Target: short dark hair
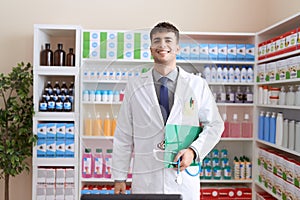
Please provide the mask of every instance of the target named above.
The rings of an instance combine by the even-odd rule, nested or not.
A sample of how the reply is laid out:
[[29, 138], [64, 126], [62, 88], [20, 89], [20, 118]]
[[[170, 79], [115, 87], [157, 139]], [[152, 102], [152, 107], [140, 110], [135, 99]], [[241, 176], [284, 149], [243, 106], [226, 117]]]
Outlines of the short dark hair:
[[172, 24], [168, 22], [161, 22], [159, 23], [153, 27], [151, 31], [150, 32], [150, 38], [152, 42], [152, 38], [155, 33], [162, 32], [173, 32], [175, 34], [177, 41], [178, 44], [179, 42], [179, 30]]

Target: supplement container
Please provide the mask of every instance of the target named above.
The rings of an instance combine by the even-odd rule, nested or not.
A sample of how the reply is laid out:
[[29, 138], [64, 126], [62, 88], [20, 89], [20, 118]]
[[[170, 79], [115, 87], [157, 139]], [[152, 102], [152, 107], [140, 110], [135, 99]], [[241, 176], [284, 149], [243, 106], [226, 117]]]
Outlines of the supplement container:
[[270, 96], [269, 99], [270, 105], [278, 105], [279, 103], [279, 96]]
[[279, 96], [280, 88], [274, 87], [270, 87], [269, 89], [271, 93], [270, 95], [273, 96]]

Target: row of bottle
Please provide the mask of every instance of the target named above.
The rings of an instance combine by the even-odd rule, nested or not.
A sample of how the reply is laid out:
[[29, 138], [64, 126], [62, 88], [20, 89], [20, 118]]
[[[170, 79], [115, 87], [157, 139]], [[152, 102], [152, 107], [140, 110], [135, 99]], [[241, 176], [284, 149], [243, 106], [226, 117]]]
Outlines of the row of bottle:
[[238, 114], [234, 113], [232, 116], [232, 120], [228, 121], [227, 118], [227, 114], [225, 113], [223, 113], [224, 126], [224, 130], [222, 134], [222, 137], [227, 137], [238, 138], [242, 137], [243, 138], [251, 138], [253, 135], [253, 125], [252, 120], [250, 120], [249, 114], [245, 113], [244, 115], [244, 119], [243, 120], [239, 120], [238, 118]]
[[73, 107], [74, 99], [73, 93], [74, 91], [74, 84], [75, 83], [71, 82], [69, 87], [67, 87], [67, 85], [65, 81], [62, 82], [61, 87], [58, 80], [57, 82], [56, 80], [54, 87], [52, 87], [51, 82], [52, 81], [48, 81], [46, 86], [42, 95], [42, 97], [39, 103], [39, 111], [44, 112], [63, 112], [61, 111], [67, 112], [71, 112]]
[[119, 91], [117, 90], [84, 90], [83, 93], [83, 101], [88, 102], [104, 102], [102, 103], [109, 102], [109, 103], [116, 102], [114, 103], [122, 102], [124, 97], [124, 90]]
[[62, 43], [58, 43], [57, 45], [57, 49], [53, 52], [50, 47], [50, 43], [46, 43], [45, 45], [45, 49], [41, 50], [40, 55], [40, 65], [43, 66], [75, 66], [75, 55], [73, 51], [73, 48], [69, 48], [69, 52], [67, 55], [66, 53], [63, 49], [63, 45]]
[[239, 85], [234, 92], [233, 88], [230, 86], [225, 86], [227, 87], [221, 86], [220, 85], [219, 89], [214, 88], [216, 87], [211, 86], [211, 90], [216, 101], [216, 102], [221, 103], [253, 103], [253, 93], [248, 85], [245, 89], [244, 87], [243, 90]]
[[258, 131], [258, 138], [265, 141], [275, 144], [279, 146], [300, 152], [300, 121], [291, 120], [283, 118], [283, 115], [280, 111], [279, 113], [273, 112], [267, 112], [261, 111], [260, 114], [259, 118]]
[[[84, 185], [81, 190], [81, 194], [99, 194], [106, 195], [108, 194], [113, 195], [114, 193], [114, 186], [112, 185]], [[126, 185], [126, 194], [130, 194], [131, 192], [131, 187], [130, 185]]]
[[233, 165], [233, 169], [234, 173], [233, 174], [233, 178], [236, 180], [251, 180], [252, 178], [252, 164], [249, 158], [245, 156], [243, 156], [238, 159], [238, 157], [234, 157]]
[[87, 136], [114, 136], [114, 134], [117, 122], [117, 116], [113, 116], [115, 117], [112, 119], [110, 117], [109, 113], [107, 113], [105, 118], [103, 119], [99, 113], [96, 114], [95, 118], [92, 117], [91, 113], [88, 113], [88, 117], [84, 119], [84, 135]]
[[121, 68], [111, 68], [108, 67], [104, 68], [89, 68], [84, 70], [83, 75], [83, 80], [127, 80], [133, 77], [139, 77], [141, 74], [142, 73], [148, 70], [148, 69], [145, 68], [141, 70], [140, 68], [133, 69]]
[[262, 104], [281, 105], [296, 106], [300, 106], [300, 84], [298, 87], [297, 91], [294, 91], [294, 86], [289, 84], [288, 88], [289, 88], [287, 92], [286, 91], [285, 86], [281, 86], [281, 88], [277, 87], [259, 86], [258, 93], [258, 104]]
[[228, 82], [233, 83], [253, 83], [254, 79], [254, 73], [252, 67], [253, 66], [246, 66], [244, 65], [240, 67], [241, 66], [236, 65], [236, 66], [231, 65], [230, 64], [228, 68], [227, 65], [217, 65], [217, 67], [214, 65], [208, 65], [204, 66], [203, 76], [207, 81], [209, 83], [215, 82], [226, 83]]

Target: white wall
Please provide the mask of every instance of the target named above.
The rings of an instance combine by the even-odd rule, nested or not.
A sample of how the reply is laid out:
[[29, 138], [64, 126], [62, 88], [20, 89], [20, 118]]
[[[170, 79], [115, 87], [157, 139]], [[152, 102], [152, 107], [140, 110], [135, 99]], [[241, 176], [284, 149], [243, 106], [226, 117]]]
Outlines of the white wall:
[[[0, 67], [0, 71], [6, 73], [18, 62], [23, 61], [32, 63], [33, 41], [33, 24], [69, 24], [80, 25], [84, 28], [89, 29], [131, 29], [150, 28], [159, 21], [165, 20], [174, 23], [182, 31], [217, 31], [240, 32], [256, 32], [282, 19], [299, 12], [300, 8], [300, 1], [296, 0], [226, 0], [181, 0], [154, 0], [150, 1], [140, 0], [111, 0], [107, 1], [101, 0], [29, 0], [25, 1], [15, 0], [1, 0], [0, 5], [0, 59], [1, 63]], [[31, 174], [23, 174], [11, 180], [11, 200], [17, 200], [22, 199], [27, 200], [31, 199]], [[0, 200], [4, 199], [4, 186], [3, 181], [0, 181]]]

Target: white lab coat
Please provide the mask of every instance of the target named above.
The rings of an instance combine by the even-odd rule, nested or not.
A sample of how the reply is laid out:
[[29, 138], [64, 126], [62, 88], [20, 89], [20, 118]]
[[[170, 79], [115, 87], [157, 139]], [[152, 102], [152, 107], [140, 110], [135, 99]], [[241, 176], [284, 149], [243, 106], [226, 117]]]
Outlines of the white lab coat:
[[[134, 152], [132, 187], [132, 193], [178, 193], [182, 194], [184, 200], [196, 200], [200, 199], [200, 185], [199, 176], [195, 177], [189, 176], [186, 172], [182, 172], [183, 183], [180, 185], [175, 182], [176, 176], [176, 170], [164, 168], [164, 164], [153, 157], [153, 149], [157, 149], [157, 144], [161, 142], [164, 138], [164, 123], [156, 93], [151, 70], [128, 82], [125, 92], [125, 97], [119, 112], [117, 126], [115, 133], [113, 148], [112, 175], [115, 180], [125, 180], [127, 176], [127, 172], [130, 165], [131, 152]], [[219, 141], [224, 128], [224, 125], [219, 113], [213, 96], [206, 81], [200, 77], [188, 73], [179, 67], [179, 73], [174, 98], [174, 103], [167, 121], [167, 124], [198, 126], [200, 121], [204, 126], [204, 128], [198, 139], [193, 142], [191, 146], [198, 151], [198, 161], [201, 161], [212, 149]], [[187, 167], [191, 173], [197, 172], [198, 167]], [[192, 107], [190, 103], [191, 98], [195, 101]]]

